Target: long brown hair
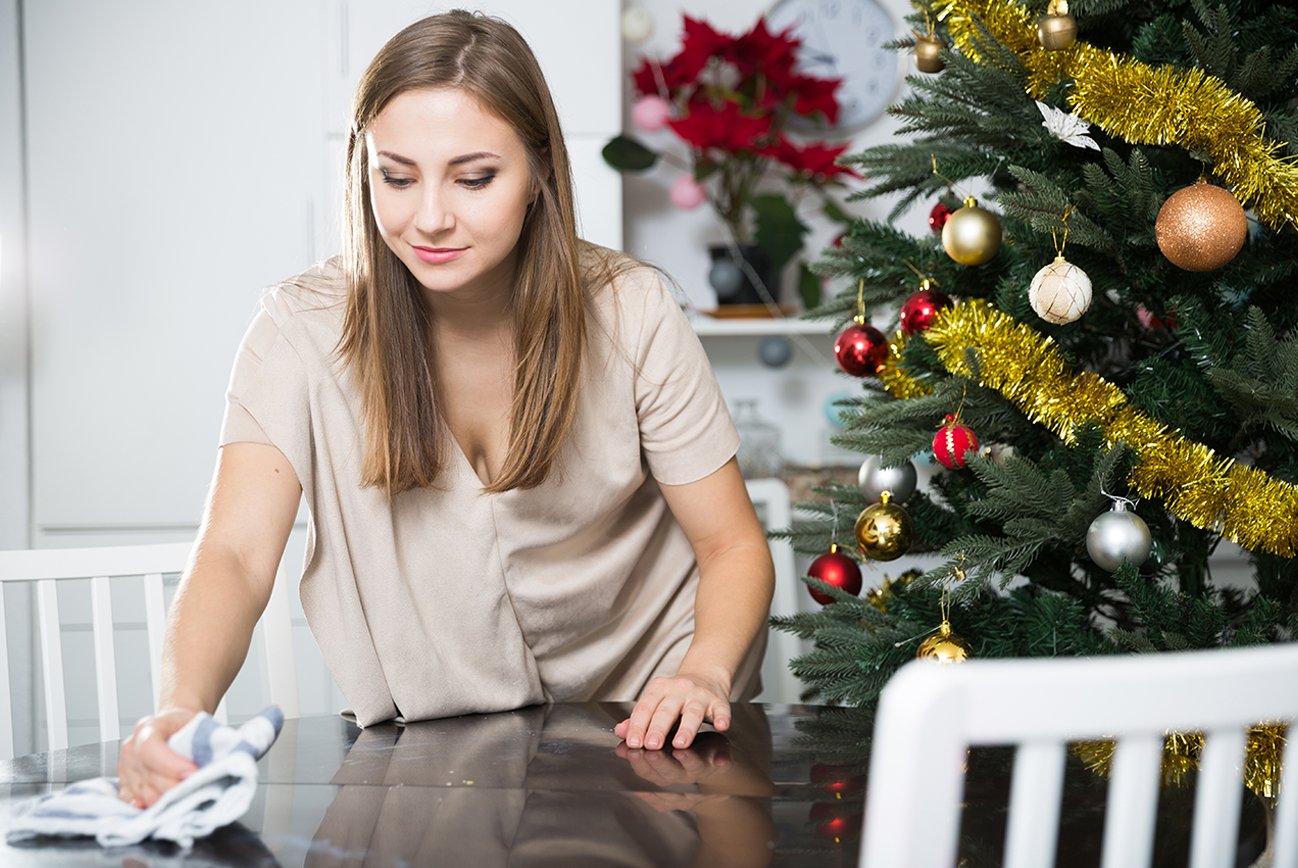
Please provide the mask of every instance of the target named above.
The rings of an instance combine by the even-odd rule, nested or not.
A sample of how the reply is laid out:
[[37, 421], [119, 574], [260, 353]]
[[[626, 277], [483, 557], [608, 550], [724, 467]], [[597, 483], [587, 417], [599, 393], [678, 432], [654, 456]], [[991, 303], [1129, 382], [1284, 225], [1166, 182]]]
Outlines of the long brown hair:
[[365, 442], [362, 481], [393, 493], [436, 484], [445, 466], [449, 435], [440, 419], [438, 387], [431, 366], [431, 315], [419, 283], [383, 241], [371, 210], [366, 128], [395, 96], [415, 88], [459, 88], [470, 94], [512, 127], [525, 146], [529, 170], [540, 191], [526, 218], [518, 243], [516, 284], [512, 300], [515, 366], [507, 459], [486, 492], [535, 487], [548, 477], [573, 423], [586, 336], [587, 297], [579, 261], [570, 164], [554, 104], [535, 55], [515, 29], [499, 19], [457, 10], [419, 20], [398, 33], [376, 55], [358, 84], [347, 151], [343, 257], [349, 288], [339, 352], [353, 373], [361, 393]]

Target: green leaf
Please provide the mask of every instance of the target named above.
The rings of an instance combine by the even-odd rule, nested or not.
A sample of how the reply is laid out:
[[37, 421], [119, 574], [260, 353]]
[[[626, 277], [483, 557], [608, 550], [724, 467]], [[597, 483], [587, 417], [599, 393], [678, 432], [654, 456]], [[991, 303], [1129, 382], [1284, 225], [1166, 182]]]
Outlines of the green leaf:
[[779, 273], [802, 248], [808, 229], [799, 219], [787, 199], [779, 194], [763, 194], [752, 198], [752, 205], [756, 216], [754, 241], [766, 252], [773, 273]]
[[822, 212], [829, 218], [841, 224], [847, 225], [853, 223], [854, 216], [843, 209], [840, 204], [827, 196], [823, 200], [823, 207]]
[[821, 297], [821, 283], [819, 278], [804, 261], [799, 267], [799, 294], [803, 304], [804, 310], [810, 310], [820, 305]]
[[606, 163], [618, 171], [644, 171], [650, 169], [657, 163], [658, 155], [633, 138], [619, 135], [608, 142], [601, 152]]

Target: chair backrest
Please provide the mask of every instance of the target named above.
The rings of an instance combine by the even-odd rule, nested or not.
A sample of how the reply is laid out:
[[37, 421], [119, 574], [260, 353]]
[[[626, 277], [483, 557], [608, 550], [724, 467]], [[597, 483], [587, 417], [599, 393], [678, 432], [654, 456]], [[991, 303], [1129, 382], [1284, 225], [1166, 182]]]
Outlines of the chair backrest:
[[[163, 577], [184, 571], [192, 547], [190, 543], [86, 548], [0, 551], [0, 591], [10, 583], [28, 583], [35, 586], [40, 667], [43, 679], [46, 726], [49, 750], [68, 747], [68, 720], [58, 590], [59, 582], [89, 579], [92, 639], [100, 741], [120, 739], [117, 663], [114, 651], [114, 626], [110, 583], [128, 577], [142, 577], [153, 707], [157, 706], [166, 611]], [[271, 697], [289, 717], [298, 717], [297, 680], [291, 633], [291, 612], [284, 580], [280, 577], [260, 623]], [[4, 595], [0, 593], [0, 722], [0, 760], [14, 756], [13, 702], [9, 677], [9, 651], [5, 628]], [[226, 721], [225, 699], [215, 712], [218, 720]]]
[[[1040, 868], [1054, 864], [1067, 743], [1081, 740], [1110, 739], [1117, 741], [1108, 788], [1102, 866], [1148, 866], [1152, 857], [1162, 754], [1166, 731], [1203, 732], [1205, 741], [1199, 761], [1191, 844], [1191, 868], [1235, 865], [1247, 728], [1261, 722], [1289, 722], [1298, 717], [1298, 643], [1264, 647], [1082, 659], [968, 661], [953, 666], [915, 660], [902, 668], [883, 691], [875, 724], [861, 860], [864, 868], [950, 868], [956, 863], [964, 763], [968, 746], [1017, 745], [1013, 768], [1004, 864], [1010, 868]], [[1298, 866], [1298, 796], [1281, 784], [1275, 813], [1274, 866]], [[1292, 769], [1298, 761], [1298, 737], [1286, 743], [1281, 768]]]

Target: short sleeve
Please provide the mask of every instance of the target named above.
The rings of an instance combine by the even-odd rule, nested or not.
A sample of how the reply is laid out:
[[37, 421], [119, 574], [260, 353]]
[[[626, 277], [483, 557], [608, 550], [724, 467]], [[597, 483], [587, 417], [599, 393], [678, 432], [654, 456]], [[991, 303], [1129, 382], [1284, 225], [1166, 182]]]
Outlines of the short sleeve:
[[643, 304], [636, 357], [637, 369], [635, 393], [642, 450], [654, 479], [663, 484], [683, 484], [699, 480], [723, 466], [737, 451], [739, 438], [709, 361], [698, 338], [681, 309], [656, 273], [646, 270]]
[[305, 373], [301, 358], [284, 334], [270, 308], [272, 301], [268, 294], [263, 300], [238, 349], [226, 395], [226, 408], [219, 440], [221, 446], [237, 442], [263, 443], [277, 447], [293, 465], [301, 480], [305, 481], [309, 466], [310, 442], [310, 415]]
[[226, 394], [226, 407], [219, 440], [221, 446], [237, 442], [272, 443], [245, 403], [243, 397], [253, 391], [256, 382], [262, 372], [263, 363], [278, 336], [278, 329], [266, 310], [261, 309], [254, 318], [239, 345]]

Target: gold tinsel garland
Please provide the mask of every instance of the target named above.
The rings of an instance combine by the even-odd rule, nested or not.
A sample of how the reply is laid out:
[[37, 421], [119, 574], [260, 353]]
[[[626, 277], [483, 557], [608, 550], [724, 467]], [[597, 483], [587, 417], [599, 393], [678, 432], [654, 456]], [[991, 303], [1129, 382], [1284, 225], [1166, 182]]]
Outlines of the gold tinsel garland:
[[[931, 327], [920, 333], [949, 372], [1000, 392], [1032, 420], [1046, 426], [1067, 443], [1074, 442], [1078, 429], [1088, 423], [1098, 425], [1107, 443], [1125, 442], [1139, 457], [1127, 480], [1140, 497], [1160, 499], [1175, 516], [1202, 529], [1215, 529], [1244, 548], [1292, 558], [1298, 550], [1298, 487], [1216, 454], [1211, 448], [1186, 438], [1132, 406], [1120, 388], [1091, 372], [1074, 373], [1052, 339], [1015, 320], [978, 298], [938, 312]], [[904, 342], [900, 337], [891, 344], [889, 358], [878, 376], [896, 397], [914, 397], [931, 391], [899, 365]], [[974, 349], [979, 376], [975, 377], [966, 353]]]
[[1214, 160], [1214, 171], [1230, 186], [1241, 203], [1252, 204], [1260, 220], [1274, 228], [1298, 228], [1298, 164], [1279, 155], [1283, 145], [1264, 137], [1265, 121], [1260, 109], [1217, 78], [1198, 69], [1180, 70], [1170, 66], [1153, 67], [1079, 41], [1064, 50], [1045, 50], [1038, 42], [1031, 11], [1007, 0], [939, 0], [938, 7], [960, 52], [978, 61], [976, 18], [1000, 42], [1016, 52], [1029, 71], [1027, 91], [1039, 100], [1061, 79], [1070, 79], [1069, 99], [1077, 115], [1114, 136], [1135, 144], [1172, 145], [1204, 152]]
[[[1274, 803], [1278, 793], [1287, 726], [1279, 723], [1265, 723], [1252, 726], [1247, 732], [1243, 773], [1244, 784], [1255, 794]], [[1162, 763], [1162, 778], [1164, 786], [1178, 786], [1188, 783], [1188, 775], [1197, 769], [1205, 741], [1201, 732], [1182, 733], [1172, 732], [1165, 736]], [[1091, 741], [1075, 744], [1073, 750], [1090, 770], [1102, 776], [1109, 775], [1116, 744], [1111, 741]]]

